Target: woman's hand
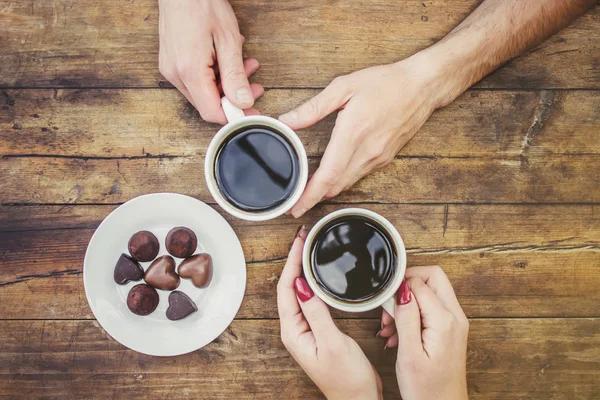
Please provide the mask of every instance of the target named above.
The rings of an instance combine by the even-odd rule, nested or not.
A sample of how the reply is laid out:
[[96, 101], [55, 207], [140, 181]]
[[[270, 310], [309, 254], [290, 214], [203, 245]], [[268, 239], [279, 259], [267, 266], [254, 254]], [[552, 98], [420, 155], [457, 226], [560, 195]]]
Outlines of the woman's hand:
[[240, 32], [234, 12], [226, 0], [159, 0], [159, 33], [160, 39], [159, 68], [164, 77], [176, 87], [193, 104], [204, 120], [223, 124], [227, 122], [220, 103], [223, 92], [233, 105], [246, 110], [246, 114], [256, 114], [259, 112], [251, 108], [255, 99], [261, 96], [264, 91], [261, 85], [248, 83], [248, 77], [259, 68], [258, 60], [252, 59], [242, 60], [242, 46], [244, 39]]
[[350, 400], [355, 399], [382, 399], [382, 388], [379, 376], [357, 343], [338, 329], [331, 317], [327, 305], [315, 296], [305, 280], [300, 277], [302, 270], [302, 252], [307, 232], [302, 226], [296, 237], [279, 281], [277, 289], [282, 342], [293, 357], [329, 400], [336, 399]]
[[445, 100], [441, 94], [441, 80], [437, 78], [438, 72], [427, 65], [434, 65], [423, 52], [397, 63], [369, 68], [334, 79], [323, 91], [307, 102], [278, 118], [293, 129], [301, 129], [312, 125], [335, 111], [340, 110], [329, 142], [318, 169], [310, 180], [301, 198], [290, 212], [297, 218], [323, 199], [334, 197], [351, 186], [371, 171], [381, 168], [391, 162], [399, 151], [413, 136], [436, 108], [442, 106]]
[[458, 302], [452, 286], [442, 269], [438, 267], [413, 267], [407, 269], [406, 278], [398, 293], [394, 320], [384, 311], [382, 317], [382, 329], [377, 335], [386, 339], [387, 348], [398, 346], [398, 354], [396, 364], [396, 372], [401, 395], [404, 400], [421, 399], [467, 399], [466, 368], [467, 339], [469, 326], [468, 321]]

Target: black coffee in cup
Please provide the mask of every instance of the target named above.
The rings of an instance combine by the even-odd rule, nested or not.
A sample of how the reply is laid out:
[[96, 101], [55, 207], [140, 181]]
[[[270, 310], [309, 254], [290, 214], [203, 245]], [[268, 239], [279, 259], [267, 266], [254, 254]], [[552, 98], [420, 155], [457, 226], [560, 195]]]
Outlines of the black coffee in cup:
[[372, 298], [385, 289], [393, 277], [397, 264], [397, 253], [392, 240], [381, 225], [376, 221], [360, 216], [343, 216], [328, 223], [317, 234], [311, 248], [311, 270], [315, 279], [327, 294], [339, 300], [350, 302], [361, 302]]
[[281, 134], [271, 127], [259, 125], [243, 127], [231, 134], [218, 150], [215, 165], [215, 175], [217, 186], [226, 200], [239, 209], [253, 212], [269, 210], [275, 208], [287, 200], [295, 189], [299, 178], [299, 158], [289, 141]]

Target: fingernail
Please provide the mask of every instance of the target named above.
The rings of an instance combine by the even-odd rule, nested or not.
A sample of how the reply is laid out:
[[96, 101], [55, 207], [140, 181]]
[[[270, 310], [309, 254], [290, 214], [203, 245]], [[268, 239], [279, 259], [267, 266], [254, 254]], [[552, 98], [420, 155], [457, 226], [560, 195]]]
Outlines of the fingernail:
[[397, 293], [397, 303], [400, 305], [404, 305], [409, 304], [412, 298], [412, 294], [410, 290], [406, 281], [407, 280], [403, 280]]
[[297, 119], [297, 111], [293, 110], [289, 112], [280, 116], [279, 117], [278, 119], [285, 123], [292, 123], [296, 121]]
[[305, 224], [302, 224], [298, 229], [296, 233], [296, 238], [301, 238], [305, 240], [308, 234], [308, 230]]
[[381, 330], [378, 330], [378, 331], [375, 336], [376, 337], [380, 337]]
[[308, 284], [303, 278], [299, 277], [297, 277], [294, 282], [296, 292], [297, 296], [300, 300], [303, 303], [311, 299], [314, 295], [314, 293], [308, 285]]
[[387, 340], [384, 346], [384, 350], [387, 350]]
[[306, 213], [307, 209], [305, 208], [303, 208], [296, 211], [292, 211], [292, 215], [296, 218], [299, 218]]
[[241, 103], [249, 104], [253, 103], [253, 98], [249, 88], [245, 87], [241, 87], [243, 88], [238, 89], [236, 93], [236, 99]]

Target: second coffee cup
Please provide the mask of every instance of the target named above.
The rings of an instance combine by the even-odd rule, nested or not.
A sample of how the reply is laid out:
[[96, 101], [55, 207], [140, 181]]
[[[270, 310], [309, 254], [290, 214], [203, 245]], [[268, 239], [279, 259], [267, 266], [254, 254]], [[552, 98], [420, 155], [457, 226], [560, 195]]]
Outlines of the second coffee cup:
[[265, 116], [245, 116], [243, 111], [232, 105], [227, 99], [223, 97], [222, 104], [228, 123], [219, 130], [208, 147], [205, 159], [205, 177], [209, 191], [217, 203], [230, 214], [241, 219], [252, 221], [262, 221], [276, 218], [292, 208], [304, 191], [308, 176], [308, 162], [305, 150], [297, 134], [290, 128], [277, 119]]
[[317, 222], [308, 234], [303, 251], [303, 274], [314, 293], [331, 307], [348, 312], [365, 312], [381, 306], [394, 317], [395, 294], [402, 282], [406, 269], [406, 251], [401, 237], [396, 229], [387, 219], [372, 211], [359, 208], [348, 208], [339, 210], [327, 215]]

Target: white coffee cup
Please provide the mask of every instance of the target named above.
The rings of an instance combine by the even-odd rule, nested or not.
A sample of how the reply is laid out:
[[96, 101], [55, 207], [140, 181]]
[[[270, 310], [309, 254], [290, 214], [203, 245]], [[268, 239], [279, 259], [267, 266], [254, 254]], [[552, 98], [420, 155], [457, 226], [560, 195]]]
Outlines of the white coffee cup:
[[[395, 304], [395, 295], [401, 284], [406, 270], [406, 250], [402, 239], [396, 228], [386, 219], [373, 211], [359, 208], [346, 208], [331, 213], [324, 217], [315, 224], [308, 234], [303, 251], [303, 269], [304, 275], [309, 285], [315, 294], [327, 304], [333, 308], [348, 312], [365, 312], [381, 306], [393, 317]], [[337, 299], [328, 294], [317, 281], [313, 274], [311, 266], [311, 253], [315, 239], [321, 230], [332, 221], [340, 218], [354, 216], [362, 217], [375, 222], [381, 227], [392, 242], [396, 255], [396, 262], [394, 274], [384, 289], [373, 297], [361, 302], [349, 302]]]
[[[224, 97], [221, 101], [228, 123], [219, 130], [212, 140], [207, 150], [205, 161], [205, 177], [208, 188], [215, 201], [228, 213], [238, 218], [250, 221], [263, 221], [275, 218], [290, 210], [299, 199], [305, 188], [308, 177], [308, 162], [304, 146], [295, 132], [279, 120], [265, 116], [245, 116], [243, 111], [235, 107]], [[276, 207], [262, 211], [249, 211], [241, 209], [230, 203], [222, 194], [217, 184], [215, 166], [217, 155], [223, 143], [234, 133], [246, 126], [257, 126], [264, 126], [276, 131], [289, 142], [298, 157], [298, 177], [296, 186], [289, 197], [282, 203]]]

